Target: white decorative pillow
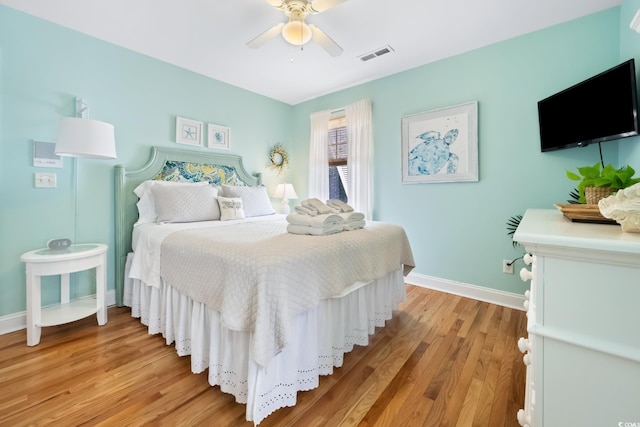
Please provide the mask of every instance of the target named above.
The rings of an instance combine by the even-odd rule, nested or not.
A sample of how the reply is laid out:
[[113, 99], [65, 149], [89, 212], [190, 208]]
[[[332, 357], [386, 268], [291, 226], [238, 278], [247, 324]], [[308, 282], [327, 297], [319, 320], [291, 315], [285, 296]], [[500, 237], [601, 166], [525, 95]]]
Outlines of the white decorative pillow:
[[157, 214], [156, 222], [161, 223], [194, 222], [201, 221], [216, 220], [220, 219], [220, 212], [217, 200], [217, 189], [210, 185], [203, 186], [195, 185], [189, 186], [152, 186], [151, 191], [154, 201]]
[[137, 204], [139, 214], [139, 218], [137, 224], [152, 222], [156, 222], [157, 214], [151, 188], [157, 186], [205, 186], [210, 184], [208, 182], [172, 181], [152, 180], [148, 180], [141, 183], [134, 189], [134, 193], [140, 198]]
[[276, 213], [269, 198], [266, 187], [262, 185], [253, 187], [247, 186], [231, 186], [224, 183], [222, 186], [225, 197], [238, 197], [242, 199], [245, 216], [250, 217], [267, 215], [271, 215]]
[[221, 196], [217, 198], [221, 214], [220, 219], [222, 221], [238, 219], [245, 219], [245, 212], [243, 208], [243, 200], [240, 198], [235, 198], [223, 197]]

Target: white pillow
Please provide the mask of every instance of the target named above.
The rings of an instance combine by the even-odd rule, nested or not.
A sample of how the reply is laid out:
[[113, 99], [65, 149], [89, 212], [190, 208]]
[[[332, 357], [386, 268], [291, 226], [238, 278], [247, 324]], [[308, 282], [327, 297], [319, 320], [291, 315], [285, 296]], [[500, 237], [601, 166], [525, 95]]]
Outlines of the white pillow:
[[221, 214], [220, 219], [222, 221], [238, 219], [245, 219], [245, 212], [243, 208], [243, 200], [240, 198], [232, 198], [220, 196], [217, 198]]
[[261, 185], [253, 187], [247, 186], [231, 186], [224, 183], [222, 186], [225, 197], [238, 197], [242, 199], [245, 215], [246, 217], [250, 217], [267, 215], [271, 215], [276, 213], [269, 198], [266, 187]]
[[178, 223], [216, 220], [220, 219], [220, 212], [217, 200], [217, 190], [212, 186], [152, 186], [151, 191], [155, 204], [157, 215], [156, 223]]
[[151, 222], [156, 222], [157, 215], [152, 193], [150, 188], [157, 186], [202, 186], [209, 185], [209, 182], [172, 181], [152, 180], [148, 180], [141, 183], [134, 189], [134, 193], [140, 198], [137, 204], [139, 214], [139, 218], [136, 224], [141, 224]]

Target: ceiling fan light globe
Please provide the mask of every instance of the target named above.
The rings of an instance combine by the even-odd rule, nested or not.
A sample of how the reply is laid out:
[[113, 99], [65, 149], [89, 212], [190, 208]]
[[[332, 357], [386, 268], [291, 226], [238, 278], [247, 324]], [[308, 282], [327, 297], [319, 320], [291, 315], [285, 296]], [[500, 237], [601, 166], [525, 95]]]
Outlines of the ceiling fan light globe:
[[296, 46], [303, 45], [309, 42], [312, 36], [312, 32], [308, 25], [302, 21], [298, 20], [291, 20], [282, 28], [282, 35], [285, 40], [289, 43]]

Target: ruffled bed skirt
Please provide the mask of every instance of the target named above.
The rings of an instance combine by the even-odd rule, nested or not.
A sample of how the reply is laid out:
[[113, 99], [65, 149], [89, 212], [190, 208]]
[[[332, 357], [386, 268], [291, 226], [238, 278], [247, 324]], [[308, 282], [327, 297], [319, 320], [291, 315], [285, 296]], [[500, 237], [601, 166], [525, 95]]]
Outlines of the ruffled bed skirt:
[[237, 402], [246, 404], [246, 419], [256, 425], [277, 409], [296, 405], [296, 393], [318, 387], [320, 375], [330, 375], [334, 367], [342, 366], [344, 354], [352, 350], [354, 345], [368, 346], [369, 335], [375, 333], [375, 327], [382, 327], [392, 316], [392, 312], [406, 297], [402, 268], [368, 284], [354, 287], [353, 291], [342, 297], [322, 300], [317, 308], [300, 314], [294, 320], [294, 339], [272, 359], [268, 367], [264, 368], [253, 361], [249, 353], [252, 336], [250, 332], [229, 330], [221, 324], [219, 313], [181, 294], [164, 282], [160, 289], [144, 285], [141, 281], [128, 279], [130, 254], [125, 272], [124, 305], [131, 307], [132, 314], [148, 327], [149, 334], [162, 334], [168, 345], [174, 343], [179, 356], [191, 355], [191, 372], [200, 373], [208, 369], [208, 381], [213, 386], [218, 385], [222, 391], [235, 395]]

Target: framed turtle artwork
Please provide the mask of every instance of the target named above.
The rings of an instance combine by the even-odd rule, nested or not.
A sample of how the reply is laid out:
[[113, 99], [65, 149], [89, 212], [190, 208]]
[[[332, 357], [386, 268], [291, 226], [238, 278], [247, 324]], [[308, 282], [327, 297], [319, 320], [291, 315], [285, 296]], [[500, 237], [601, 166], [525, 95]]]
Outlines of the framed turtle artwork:
[[402, 162], [402, 183], [460, 182], [465, 181], [478, 181], [478, 142], [477, 119], [478, 102], [474, 101], [467, 103], [406, 116], [401, 118]]

